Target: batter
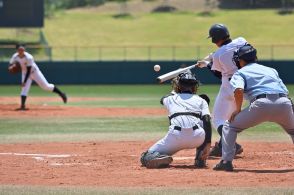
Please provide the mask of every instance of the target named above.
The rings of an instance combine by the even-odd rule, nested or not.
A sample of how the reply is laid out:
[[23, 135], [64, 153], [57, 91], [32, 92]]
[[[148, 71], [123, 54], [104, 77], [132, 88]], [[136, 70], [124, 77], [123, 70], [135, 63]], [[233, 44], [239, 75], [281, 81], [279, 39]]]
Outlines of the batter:
[[[209, 37], [211, 40], [219, 49], [212, 54], [206, 59], [201, 62], [200, 60], [198, 67], [206, 67], [210, 69], [217, 77], [221, 79], [221, 84], [220, 89], [214, 103], [213, 111], [212, 116], [212, 123], [215, 129], [216, 129], [220, 136], [222, 136], [222, 130], [225, 123], [229, 118], [235, 109], [234, 97], [230, 90], [229, 83], [232, 76], [238, 69], [232, 59], [235, 50], [246, 44], [248, 42], [243, 38], [241, 37], [231, 40], [229, 32], [226, 26], [222, 24], [215, 24], [210, 27], [209, 33]], [[220, 137], [220, 141], [215, 144], [210, 153], [210, 156], [221, 156], [222, 145]], [[243, 152], [243, 149], [240, 144], [236, 144], [237, 149], [235, 154], [239, 154]]]

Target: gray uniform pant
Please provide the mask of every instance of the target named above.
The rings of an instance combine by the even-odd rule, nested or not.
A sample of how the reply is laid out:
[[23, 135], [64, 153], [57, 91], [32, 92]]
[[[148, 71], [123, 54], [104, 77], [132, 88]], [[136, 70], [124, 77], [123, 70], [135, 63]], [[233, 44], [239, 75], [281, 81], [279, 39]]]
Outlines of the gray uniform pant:
[[292, 103], [289, 99], [285, 97], [270, 96], [266, 98], [257, 99], [246, 108], [239, 113], [232, 122], [226, 122], [223, 128], [222, 145], [222, 160], [228, 161], [232, 161], [234, 157], [235, 151], [235, 144], [237, 137], [237, 133], [241, 132], [246, 129], [257, 125], [263, 122], [270, 121], [279, 124], [291, 137], [294, 144], [294, 117]]

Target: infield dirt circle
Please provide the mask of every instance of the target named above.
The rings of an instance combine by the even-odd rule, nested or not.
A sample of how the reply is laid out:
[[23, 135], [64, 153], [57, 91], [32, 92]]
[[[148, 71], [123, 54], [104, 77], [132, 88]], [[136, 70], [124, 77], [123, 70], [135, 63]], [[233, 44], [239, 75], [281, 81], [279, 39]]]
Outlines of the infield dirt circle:
[[[147, 169], [141, 166], [139, 160], [141, 153], [153, 144], [156, 140], [148, 141], [100, 141], [64, 143], [59, 142], [53, 143], [32, 143], [0, 144], [0, 184], [19, 185], [36, 185], [57, 186], [61, 185], [80, 186], [97, 186], [101, 187], [105, 186], [126, 187], [201, 187], [205, 186], [236, 187], [294, 187], [294, 146], [289, 142], [285, 143], [265, 142], [242, 142], [244, 149], [244, 153], [239, 156], [234, 160], [235, 172], [225, 172], [213, 171], [212, 168], [220, 159], [218, 158], [208, 159], [208, 168], [204, 169], [195, 169], [193, 165], [195, 152], [194, 150], [185, 150], [174, 155], [174, 160], [169, 168], [161, 169]], [[133, 115], [139, 116], [158, 115], [167, 115], [163, 109], [154, 109], [150, 108], [146, 109], [112, 108], [92, 108], [88, 110], [75, 107], [43, 106], [32, 105], [26, 113], [17, 112], [12, 109], [15, 105], [0, 105], [0, 117], [6, 116], [13, 117], [29, 117], [33, 116], [44, 117], [50, 115], [66, 117], [67, 116], [114, 116]]]

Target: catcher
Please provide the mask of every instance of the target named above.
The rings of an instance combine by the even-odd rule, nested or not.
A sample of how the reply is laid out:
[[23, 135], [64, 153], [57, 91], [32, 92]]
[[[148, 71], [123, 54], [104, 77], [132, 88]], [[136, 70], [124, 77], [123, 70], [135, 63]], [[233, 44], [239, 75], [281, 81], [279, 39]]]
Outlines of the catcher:
[[36, 64], [32, 55], [25, 51], [25, 46], [23, 45], [17, 45], [16, 47], [17, 51], [12, 57], [10, 60], [10, 63], [8, 67], [8, 72], [14, 74], [19, 72], [23, 73], [22, 74], [21, 82], [22, 80], [21, 89], [21, 106], [16, 110], [27, 110], [25, 105], [28, 93], [32, 83], [32, 81], [34, 81], [43, 89], [47, 91], [51, 91], [58, 94], [62, 99], [65, 104], [67, 102], [67, 98], [66, 94], [60, 91], [55, 85], [48, 83], [46, 79]]
[[143, 152], [140, 159], [142, 165], [148, 168], [159, 168], [168, 167], [173, 160], [172, 155], [181, 150], [196, 148], [196, 154], [194, 164], [197, 168], [202, 168], [206, 167], [206, 160], [209, 154], [211, 143], [211, 132], [210, 113], [208, 103], [202, 98], [197, 95], [196, 94], [199, 84], [198, 80], [190, 73], [181, 73], [175, 81], [176, 88], [174, 94], [170, 94], [165, 96], [161, 99], [160, 103], [166, 107], [169, 113], [169, 117], [170, 123], [169, 130], [165, 137], [160, 140], [152, 146], [145, 152]]

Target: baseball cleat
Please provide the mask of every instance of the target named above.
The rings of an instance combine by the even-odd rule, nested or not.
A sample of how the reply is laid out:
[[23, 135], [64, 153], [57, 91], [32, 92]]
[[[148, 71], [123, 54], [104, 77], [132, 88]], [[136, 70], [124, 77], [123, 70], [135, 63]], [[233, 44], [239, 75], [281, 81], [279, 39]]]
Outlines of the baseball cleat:
[[215, 146], [211, 148], [213, 149], [210, 150], [209, 156], [220, 157], [222, 156], [222, 149], [219, 145], [219, 142], [215, 142]]
[[147, 162], [146, 165], [147, 168], [165, 168], [169, 166], [169, 165], [173, 160], [174, 159], [170, 156], [161, 156], [163, 157], [158, 157]]
[[67, 103], [67, 97], [65, 93], [61, 93], [61, 95], [60, 95], [64, 103]]
[[236, 145], [236, 150], [235, 155], [241, 154], [243, 151], [243, 149], [241, 145], [237, 143], [236, 143], [235, 147]]
[[[222, 149], [218, 142], [216, 142], [214, 147], [210, 150], [209, 156], [220, 157], [222, 156]], [[237, 143], [236, 144], [236, 150], [235, 155], [238, 155], [242, 153], [243, 151], [243, 149], [241, 145]]]
[[20, 108], [15, 109], [15, 111], [26, 111], [30, 109], [24, 107], [20, 107]]
[[216, 164], [214, 168], [213, 169], [213, 170], [220, 171], [229, 171], [229, 172], [233, 171], [233, 166], [231, 161], [227, 161], [225, 164], [222, 159], [218, 164]]
[[202, 160], [198, 159], [198, 161], [196, 158], [194, 165], [196, 168], [203, 168], [207, 167], [206, 162], [206, 160]]

